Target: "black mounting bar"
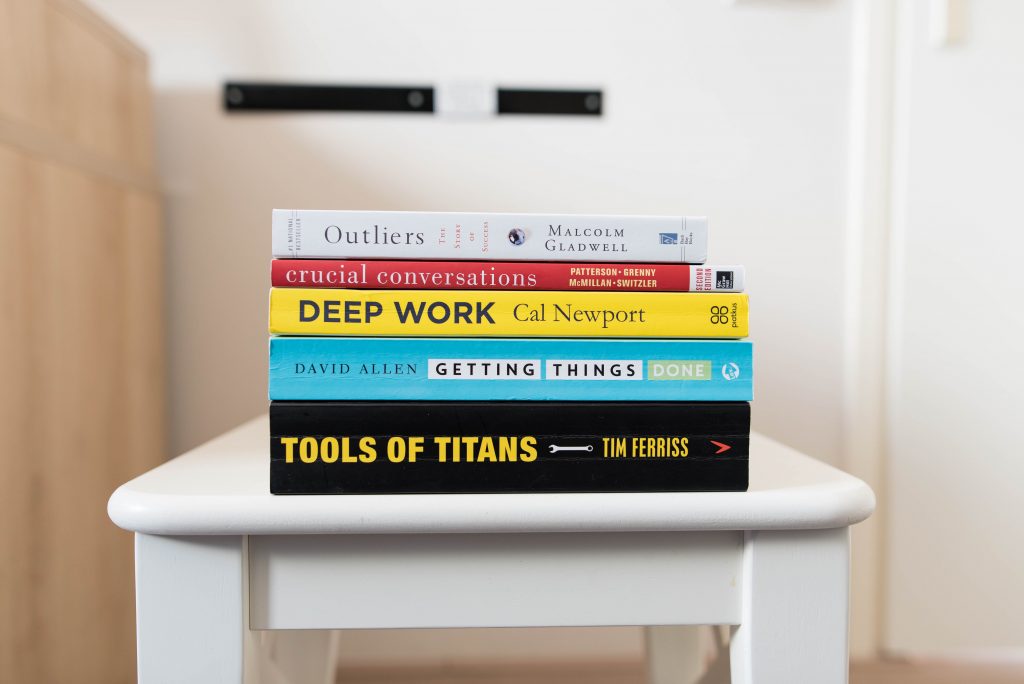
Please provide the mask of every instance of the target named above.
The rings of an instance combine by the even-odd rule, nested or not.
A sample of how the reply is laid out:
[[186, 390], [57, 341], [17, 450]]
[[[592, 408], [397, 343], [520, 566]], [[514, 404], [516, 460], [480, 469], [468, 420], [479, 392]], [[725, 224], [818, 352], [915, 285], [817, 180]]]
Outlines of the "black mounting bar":
[[[228, 82], [223, 86], [224, 108], [229, 111], [329, 111], [435, 113], [435, 88], [431, 86], [386, 86], [307, 85], [243, 82]], [[577, 115], [599, 117], [602, 113], [602, 90], [573, 90], [496, 88], [496, 114]]]
[[418, 112], [429, 113], [434, 111], [434, 89], [430, 87], [405, 86], [389, 87], [360, 86], [295, 85], [228, 82], [224, 88], [224, 103], [227, 111], [257, 110], [266, 111], [345, 111], [368, 112]]
[[558, 90], [510, 89], [498, 88], [497, 93], [497, 110], [499, 114], [532, 114], [600, 116], [602, 112], [602, 92], [598, 90]]

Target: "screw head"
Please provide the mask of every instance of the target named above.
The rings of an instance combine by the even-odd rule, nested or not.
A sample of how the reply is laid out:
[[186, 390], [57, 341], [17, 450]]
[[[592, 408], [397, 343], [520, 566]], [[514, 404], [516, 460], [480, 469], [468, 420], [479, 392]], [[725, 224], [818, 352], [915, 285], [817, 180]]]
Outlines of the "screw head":
[[235, 86], [230, 86], [226, 92], [226, 99], [229, 104], [237, 106], [244, 102], [244, 94], [242, 90]]
[[407, 96], [407, 104], [414, 109], [419, 109], [425, 104], [425, 96], [420, 90], [411, 90]]

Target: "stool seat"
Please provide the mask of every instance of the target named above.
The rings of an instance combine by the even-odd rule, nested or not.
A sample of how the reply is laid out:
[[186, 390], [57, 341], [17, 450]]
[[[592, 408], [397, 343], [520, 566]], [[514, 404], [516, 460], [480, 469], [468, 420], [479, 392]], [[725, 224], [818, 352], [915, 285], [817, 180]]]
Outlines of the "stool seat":
[[[271, 495], [269, 491], [269, 425], [261, 416], [117, 488], [107, 506], [112, 521], [136, 535], [136, 595], [139, 681], [183, 684], [270, 681], [296, 684], [333, 682], [332, 653], [339, 643], [338, 629], [635, 625], [656, 626], [731, 625], [731, 676], [734, 684], [846, 684], [848, 667], [849, 526], [871, 515], [875, 496], [862, 481], [756, 433], [750, 440], [750, 487], [748, 492], [398, 495]], [[686, 684], [697, 680], [672, 674], [671, 661], [699, 662], [693, 639], [676, 638], [663, 630], [650, 655], [652, 680]]]

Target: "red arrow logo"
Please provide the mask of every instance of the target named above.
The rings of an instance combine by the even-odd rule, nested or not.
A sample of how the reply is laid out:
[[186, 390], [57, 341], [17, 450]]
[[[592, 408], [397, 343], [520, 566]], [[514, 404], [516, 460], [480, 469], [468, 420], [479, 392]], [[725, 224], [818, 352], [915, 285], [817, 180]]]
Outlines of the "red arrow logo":
[[732, 448], [731, 446], [714, 440], [709, 440], [712, 444], [718, 447], [718, 451], [715, 452], [715, 456], [729, 450]]

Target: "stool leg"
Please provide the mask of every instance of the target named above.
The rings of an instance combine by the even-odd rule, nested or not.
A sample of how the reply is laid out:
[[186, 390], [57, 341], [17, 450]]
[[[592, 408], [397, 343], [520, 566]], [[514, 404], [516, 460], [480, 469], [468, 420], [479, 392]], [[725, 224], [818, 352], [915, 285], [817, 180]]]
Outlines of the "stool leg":
[[847, 684], [848, 677], [849, 529], [840, 528], [828, 530], [747, 532], [745, 540], [742, 580], [741, 623], [732, 630], [730, 657], [733, 684], [792, 684], [798, 682], [812, 682], [816, 684]]
[[235, 684], [242, 683], [246, 635], [244, 537], [177, 537], [136, 534], [136, 599], [138, 678], [140, 684]]
[[645, 628], [645, 640], [648, 684], [697, 684], [704, 669], [702, 659], [701, 627], [693, 626], [658, 626]]
[[328, 630], [280, 630], [266, 633], [271, 645], [268, 655], [275, 673], [279, 673], [282, 682], [286, 684], [334, 684], [336, 679], [338, 648], [340, 641], [340, 632]]

